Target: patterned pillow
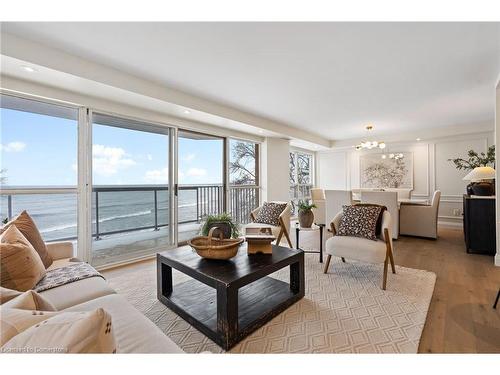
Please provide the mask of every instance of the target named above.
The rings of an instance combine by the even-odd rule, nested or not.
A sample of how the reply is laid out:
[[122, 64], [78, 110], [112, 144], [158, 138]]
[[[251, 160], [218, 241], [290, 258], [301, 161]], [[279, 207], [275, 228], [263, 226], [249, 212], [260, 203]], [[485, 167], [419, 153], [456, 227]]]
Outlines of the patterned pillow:
[[345, 205], [343, 208], [343, 214], [339, 225], [339, 229], [337, 235], [342, 236], [350, 236], [366, 238], [372, 240], [377, 240], [376, 229], [377, 223], [381, 210], [381, 206], [349, 206]]
[[279, 217], [286, 208], [287, 207], [287, 203], [264, 202], [263, 206], [259, 211], [255, 220], [256, 223], [267, 224], [275, 226], [279, 226]]

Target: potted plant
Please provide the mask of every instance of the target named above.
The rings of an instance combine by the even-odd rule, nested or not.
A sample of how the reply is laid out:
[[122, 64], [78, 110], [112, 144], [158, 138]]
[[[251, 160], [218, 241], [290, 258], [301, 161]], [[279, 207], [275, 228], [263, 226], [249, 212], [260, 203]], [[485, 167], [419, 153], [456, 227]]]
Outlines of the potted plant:
[[[468, 150], [468, 159], [456, 158], [447, 160], [453, 162], [458, 170], [472, 171], [476, 168], [483, 167], [495, 166], [495, 146], [493, 145], [488, 148], [486, 153], [483, 152], [479, 153], [473, 150]], [[490, 195], [494, 194], [494, 180], [490, 181], [473, 181], [467, 186], [466, 191], [468, 195], [474, 194], [475, 195]]]
[[486, 153], [483, 152], [479, 153], [473, 150], [468, 150], [468, 159], [466, 160], [461, 158], [449, 159], [447, 160], [453, 162], [458, 170], [462, 170], [471, 171], [477, 167], [481, 167], [494, 165], [495, 161], [495, 145], [491, 145], [488, 149]]
[[[237, 238], [239, 235], [239, 226], [233, 219], [230, 214], [225, 213], [221, 213], [223, 214], [209, 215], [205, 216], [203, 219], [201, 231], [201, 235], [208, 236], [209, 231], [213, 227], [218, 227], [221, 232], [222, 232], [223, 238], [229, 239], [230, 238]], [[213, 234], [218, 236], [218, 232]]]
[[299, 222], [301, 227], [306, 228], [310, 228], [314, 221], [314, 215], [312, 211], [313, 208], [316, 208], [316, 205], [313, 203], [309, 203], [305, 201], [300, 200], [298, 204], [298, 216]]

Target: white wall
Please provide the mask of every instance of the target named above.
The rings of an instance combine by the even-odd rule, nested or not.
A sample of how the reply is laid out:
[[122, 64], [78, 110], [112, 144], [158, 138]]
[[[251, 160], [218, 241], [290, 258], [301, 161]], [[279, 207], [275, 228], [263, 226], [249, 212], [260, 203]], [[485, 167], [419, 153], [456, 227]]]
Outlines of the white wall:
[[[468, 149], [473, 149], [479, 152], [484, 151], [494, 143], [494, 131], [488, 131], [474, 134], [458, 135], [451, 134], [447, 137], [411, 142], [390, 142], [385, 152], [411, 152], [413, 156], [413, 186], [412, 197], [430, 199], [435, 190], [441, 190], [442, 194], [439, 215], [440, 225], [462, 226], [462, 196], [465, 192], [466, 181], [461, 180], [467, 172], [456, 170], [453, 164], [447, 159], [466, 156]], [[378, 151], [356, 151], [350, 148], [317, 153], [318, 186], [325, 189], [343, 189], [347, 190], [360, 187], [360, 156], [367, 152], [381, 153]]]
[[262, 146], [261, 159], [262, 161], [261, 166], [262, 201], [289, 201], [289, 155], [290, 147], [289, 140], [277, 138], [266, 138]]
[[[500, 197], [500, 182], [498, 178], [498, 168], [500, 168], [500, 155], [496, 151], [496, 162], [497, 170], [496, 187], [496, 197], [497, 195], [496, 204], [496, 218], [497, 226], [496, 234], [497, 240], [496, 242], [497, 250], [495, 258], [495, 265], [500, 267], [500, 199], [497, 198]], [[500, 80], [496, 88], [496, 98], [495, 121], [495, 137], [498, 145], [500, 141]]]

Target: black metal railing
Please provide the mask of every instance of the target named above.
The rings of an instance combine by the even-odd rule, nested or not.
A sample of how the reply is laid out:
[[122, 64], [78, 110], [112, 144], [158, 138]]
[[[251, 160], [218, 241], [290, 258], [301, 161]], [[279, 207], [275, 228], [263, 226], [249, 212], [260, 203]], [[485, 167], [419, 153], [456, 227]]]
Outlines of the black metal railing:
[[[94, 186], [92, 190], [93, 209], [92, 226], [92, 237], [98, 240], [103, 236], [136, 231], [149, 230], [158, 230], [169, 225], [168, 187], [159, 185], [129, 186]], [[252, 185], [231, 185], [228, 190], [228, 199], [227, 208], [224, 199], [224, 186], [220, 184], [213, 184], [209, 185], [178, 185], [179, 224], [198, 223], [207, 215], [229, 212], [237, 222], [243, 224], [250, 221], [250, 212], [258, 206], [259, 200], [259, 188]], [[30, 207], [21, 207], [14, 209], [13, 198], [17, 195], [14, 190], [3, 195], [7, 196], [7, 215], [10, 220], [14, 213]], [[131, 204], [137, 204], [136, 212], [147, 207], [150, 212], [145, 212], [143, 217], [134, 221], [129, 219], [131, 215], [143, 215], [122, 207]], [[41, 194], [37, 188], [32, 188], [29, 192], [24, 189], [22, 194], [36, 195]], [[50, 241], [63, 240], [74, 240], [74, 237], [54, 238]], [[110, 216], [118, 216], [112, 225], [105, 222], [111, 222]], [[123, 209], [122, 216], [115, 214], [119, 209]], [[119, 194], [127, 192], [132, 193], [125, 197]], [[184, 204], [190, 208], [182, 208]], [[182, 196], [189, 193], [191, 196]], [[138, 194], [134, 197], [134, 192]], [[159, 214], [163, 211], [164, 215]]]
[[248, 185], [232, 185], [229, 189], [229, 209], [228, 211], [232, 216], [238, 223], [243, 224], [250, 222], [250, 215], [251, 211], [255, 209], [259, 204], [259, 188], [254, 186]]

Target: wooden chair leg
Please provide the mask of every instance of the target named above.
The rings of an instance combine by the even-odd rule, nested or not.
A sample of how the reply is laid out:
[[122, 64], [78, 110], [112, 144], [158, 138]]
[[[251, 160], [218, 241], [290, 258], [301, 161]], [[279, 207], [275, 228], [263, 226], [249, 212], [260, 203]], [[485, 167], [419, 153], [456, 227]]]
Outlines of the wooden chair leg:
[[326, 261], [324, 269], [324, 273], [326, 274], [328, 273], [328, 269], [331, 259], [332, 255], [328, 255]]
[[384, 267], [383, 280], [382, 289], [385, 290], [386, 290], [387, 277], [388, 265], [388, 257], [386, 256], [384, 263]]
[[287, 230], [285, 229], [287, 228], [283, 228], [283, 233], [288, 243], [290, 248], [293, 248], [293, 246]]
[[344, 257], [341, 257], [342, 262], [345, 263], [346, 261]]
[[392, 251], [392, 247], [389, 252], [389, 258], [391, 266], [392, 272], [394, 274], [396, 273], [394, 260]]
[[283, 234], [284, 231], [282, 227], [281, 226], [279, 234], [276, 241], [276, 245], [279, 246], [280, 246], [281, 241]]

